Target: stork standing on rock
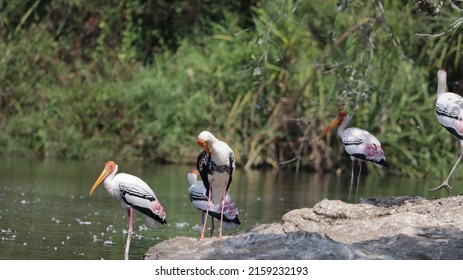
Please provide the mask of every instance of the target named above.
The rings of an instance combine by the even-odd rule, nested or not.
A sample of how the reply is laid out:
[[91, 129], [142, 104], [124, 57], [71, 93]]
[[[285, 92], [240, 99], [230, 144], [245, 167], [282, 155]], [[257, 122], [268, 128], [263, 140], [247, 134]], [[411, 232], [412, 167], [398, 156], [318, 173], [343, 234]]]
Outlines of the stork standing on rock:
[[222, 228], [225, 202], [225, 198], [232, 182], [232, 177], [235, 167], [235, 156], [228, 144], [216, 138], [213, 134], [208, 131], [202, 131], [198, 136], [197, 143], [207, 155], [210, 159], [209, 163], [198, 167], [203, 182], [207, 189], [206, 194], [208, 198], [207, 210], [206, 211], [205, 220], [201, 228], [200, 239], [204, 239], [204, 234], [208, 213], [211, 208], [211, 203], [214, 204], [221, 203], [221, 210], [219, 232], [219, 238], [222, 238]]

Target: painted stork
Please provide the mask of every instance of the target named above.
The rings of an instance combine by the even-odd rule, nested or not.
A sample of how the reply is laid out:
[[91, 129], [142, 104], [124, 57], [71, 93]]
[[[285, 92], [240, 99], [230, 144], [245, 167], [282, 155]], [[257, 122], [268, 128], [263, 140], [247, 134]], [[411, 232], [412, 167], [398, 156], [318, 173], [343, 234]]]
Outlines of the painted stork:
[[129, 228], [124, 256], [127, 261], [128, 257], [131, 237], [133, 229], [132, 223], [133, 221], [133, 209], [137, 210], [145, 215], [147, 222], [151, 227], [156, 228], [161, 224], [166, 224], [166, 215], [164, 209], [151, 188], [141, 179], [133, 175], [122, 173], [116, 174], [118, 170], [118, 165], [113, 161], [108, 161], [100, 175], [89, 192], [90, 197], [100, 183], [104, 180], [104, 186], [109, 194], [117, 198], [120, 202], [122, 207], [127, 209], [129, 221]]
[[354, 169], [355, 161], [357, 160], [359, 164], [359, 170], [357, 180], [357, 184], [355, 202], [356, 203], [359, 185], [360, 176], [362, 168], [362, 161], [369, 161], [379, 167], [388, 166], [384, 153], [381, 147], [381, 144], [378, 139], [367, 131], [359, 128], [354, 127], [346, 128], [352, 117], [345, 112], [341, 112], [332, 120], [328, 126], [319, 137], [319, 142], [334, 126], [339, 125], [337, 132], [340, 137], [341, 137], [344, 148], [351, 158], [352, 162], [351, 169], [351, 183], [350, 185], [348, 202], [350, 202], [351, 193], [354, 179]]
[[[205, 214], [207, 211], [208, 199], [207, 190], [199, 174], [198, 170], [194, 170], [190, 173], [188, 173], [187, 178], [190, 185], [188, 189], [189, 197], [191, 202], [197, 209], [201, 211], [201, 228], [205, 220]], [[227, 193], [224, 203], [225, 203], [223, 217], [223, 230], [230, 230], [235, 229], [237, 225], [240, 225], [240, 221], [238, 217], [238, 210], [231, 197], [229, 193]], [[212, 225], [210, 231], [210, 236], [213, 236], [214, 228], [214, 218], [219, 220], [221, 215], [221, 204], [219, 203], [211, 206], [208, 212], [212, 219]]]
[[[435, 108], [438, 121], [442, 126], [459, 139], [460, 144], [463, 148], [463, 97], [451, 92], [446, 92], [446, 84], [447, 74], [445, 70], [439, 70], [437, 73], [438, 82], [437, 89], [437, 98]], [[463, 152], [457, 158], [455, 163], [449, 174], [442, 184], [430, 190], [437, 190], [444, 188], [451, 194], [453, 193], [453, 189], [448, 182], [449, 179], [455, 171], [457, 166], [463, 157]]]
[[197, 143], [208, 156], [208, 162], [198, 167], [200, 174], [206, 188], [206, 194], [208, 198], [207, 210], [206, 211], [205, 220], [202, 226], [200, 239], [204, 239], [204, 234], [208, 213], [211, 208], [211, 203], [214, 204], [221, 203], [221, 210], [219, 232], [219, 238], [222, 238], [222, 230], [225, 202], [225, 198], [232, 181], [232, 177], [235, 167], [235, 156], [228, 144], [216, 138], [213, 134], [208, 131], [202, 131], [198, 136]]

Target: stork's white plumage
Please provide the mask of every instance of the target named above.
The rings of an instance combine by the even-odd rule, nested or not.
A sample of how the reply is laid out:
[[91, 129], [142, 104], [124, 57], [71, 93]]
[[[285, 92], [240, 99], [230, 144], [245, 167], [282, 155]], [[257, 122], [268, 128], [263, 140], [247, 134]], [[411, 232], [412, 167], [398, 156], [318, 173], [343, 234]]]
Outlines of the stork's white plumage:
[[[193, 170], [193, 173], [188, 173], [187, 178], [190, 185], [188, 189], [189, 196], [192, 203], [197, 209], [201, 211], [202, 218], [201, 221], [201, 227], [205, 220], [205, 214], [207, 211], [208, 199], [207, 190], [197, 170]], [[239, 212], [229, 193], [227, 193], [224, 201], [223, 224], [223, 230], [231, 230], [237, 228], [235, 227], [241, 223], [238, 217]], [[208, 213], [212, 218], [212, 224], [210, 234], [210, 236], [213, 236], [214, 228], [214, 219], [220, 219], [221, 213], [221, 203], [217, 203], [210, 206]]]
[[122, 207], [127, 209], [129, 220], [129, 229], [124, 257], [127, 261], [133, 227], [132, 225], [133, 217], [133, 208], [144, 214], [149, 225], [155, 228], [162, 224], [166, 224], [166, 215], [163, 208], [152, 189], [141, 179], [133, 175], [122, 173], [116, 174], [118, 170], [118, 165], [113, 161], [109, 161], [89, 192], [90, 197], [100, 183], [104, 180], [104, 186], [108, 193], [118, 199]]
[[385, 155], [381, 147], [381, 144], [378, 139], [367, 131], [356, 127], [346, 128], [352, 117], [345, 112], [340, 112], [336, 118], [332, 120], [328, 126], [319, 137], [320, 141], [334, 126], [339, 125], [337, 133], [341, 138], [345, 150], [350, 156], [352, 161], [351, 174], [351, 182], [348, 201], [350, 202], [351, 193], [354, 177], [354, 165], [356, 160], [359, 161], [359, 171], [357, 181], [357, 186], [355, 202], [357, 197], [360, 177], [362, 166], [362, 161], [368, 161], [373, 163], [379, 167], [388, 166]]
[[[209, 189], [207, 190], [208, 200], [208, 210], [210, 209], [211, 203], [214, 204], [221, 202], [222, 206], [219, 231], [219, 237], [222, 237], [223, 212], [225, 204], [223, 199], [226, 195], [230, 187], [232, 181], [232, 177], [235, 167], [235, 156], [228, 144], [216, 138], [213, 134], [208, 131], [204, 131], [199, 134], [197, 143], [208, 156], [208, 161], [207, 165], [198, 168], [205, 186]], [[206, 214], [205, 221], [201, 230], [201, 234], [200, 239], [204, 238], [204, 233], [207, 217], [207, 212]]]
[[[437, 90], [436, 111], [437, 118], [440, 124], [451, 133], [459, 139], [460, 144], [463, 148], [463, 97], [454, 93], [446, 91], [446, 86], [447, 74], [445, 70], [439, 70], [437, 74], [438, 82]], [[456, 167], [463, 157], [463, 152], [457, 159], [448, 176], [440, 186], [430, 190], [438, 190], [445, 187], [450, 194], [454, 190], [449, 186], [448, 180], [455, 171]]]

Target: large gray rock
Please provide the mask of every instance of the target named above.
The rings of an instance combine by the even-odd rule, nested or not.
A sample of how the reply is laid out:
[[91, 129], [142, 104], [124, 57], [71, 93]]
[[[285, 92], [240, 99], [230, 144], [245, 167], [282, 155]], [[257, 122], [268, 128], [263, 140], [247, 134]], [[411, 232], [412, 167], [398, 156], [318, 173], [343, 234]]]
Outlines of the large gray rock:
[[221, 240], [217, 238], [209, 238], [199, 241], [194, 238], [176, 237], [153, 246], [145, 255], [145, 259], [463, 259], [463, 197], [453, 197], [429, 201], [419, 197], [399, 197], [384, 199], [369, 199], [355, 205], [336, 200], [323, 200], [313, 207], [294, 210], [283, 215], [281, 223], [277, 223], [257, 226], [235, 236], [225, 237]]

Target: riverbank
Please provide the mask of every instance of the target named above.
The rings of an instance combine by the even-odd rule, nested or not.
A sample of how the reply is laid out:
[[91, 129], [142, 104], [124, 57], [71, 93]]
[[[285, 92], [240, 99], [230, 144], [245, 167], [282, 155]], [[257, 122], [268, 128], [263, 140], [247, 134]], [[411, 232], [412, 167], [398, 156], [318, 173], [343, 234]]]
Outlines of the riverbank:
[[293, 210], [283, 215], [280, 223], [259, 225], [233, 236], [225, 237], [221, 240], [215, 237], [199, 241], [195, 238], [177, 237], [164, 241], [150, 248], [145, 255], [145, 259], [317, 259], [463, 259], [463, 253], [463, 197], [459, 196], [432, 200], [411, 196], [380, 199], [367, 199], [356, 205], [348, 204], [338, 200], [322, 200], [313, 207]]

